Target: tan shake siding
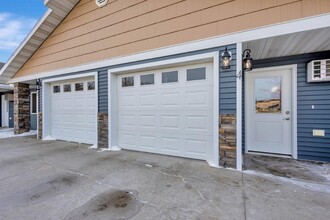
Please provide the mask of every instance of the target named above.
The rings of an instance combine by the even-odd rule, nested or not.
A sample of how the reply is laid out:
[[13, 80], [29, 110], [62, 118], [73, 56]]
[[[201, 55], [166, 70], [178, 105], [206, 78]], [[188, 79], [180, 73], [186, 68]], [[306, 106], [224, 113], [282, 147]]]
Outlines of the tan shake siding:
[[98, 9], [93, 0], [82, 0], [78, 4], [14, 77], [14, 78], [83, 64], [158, 48], [196, 40], [244, 30], [330, 12], [330, 1], [326, 0], [110, 0], [107, 6]]

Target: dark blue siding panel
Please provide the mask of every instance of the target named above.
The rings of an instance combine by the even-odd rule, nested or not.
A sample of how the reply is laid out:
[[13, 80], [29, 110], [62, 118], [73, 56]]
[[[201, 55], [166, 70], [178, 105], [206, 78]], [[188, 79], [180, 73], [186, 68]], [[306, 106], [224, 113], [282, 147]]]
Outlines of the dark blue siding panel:
[[37, 116], [38, 118], [37, 114], [30, 114], [30, 129], [33, 130], [37, 130]]
[[[219, 81], [219, 89], [220, 87], [219, 96], [219, 102], [220, 114], [236, 114], [236, 45], [231, 45], [227, 47], [228, 51], [232, 53], [231, 68], [228, 70], [222, 70], [220, 66]], [[225, 47], [221, 47], [220, 50], [220, 57], [221, 55], [225, 49]], [[221, 61], [221, 56], [220, 59]]]
[[[307, 83], [307, 66], [308, 62], [318, 59], [325, 59], [330, 58], [330, 51], [316, 53], [270, 59], [260, 60], [255, 61], [255, 67], [258, 68], [293, 64], [297, 64], [297, 106], [298, 148], [298, 159], [330, 161], [330, 82], [312, 83]], [[325, 137], [314, 137], [312, 134], [313, 129], [321, 129], [325, 130]], [[312, 109], [312, 105], [314, 105], [314, 109]]]
[[108, 72], [107, 70], [103, 70], [98, 72], [98, 111], [101, 112], [108, 112]]

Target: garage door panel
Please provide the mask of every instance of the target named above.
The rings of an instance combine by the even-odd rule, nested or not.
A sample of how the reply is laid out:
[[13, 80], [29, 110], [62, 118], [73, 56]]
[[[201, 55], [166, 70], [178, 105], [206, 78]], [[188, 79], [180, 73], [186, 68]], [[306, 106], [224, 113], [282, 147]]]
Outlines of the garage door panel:
[[139, 125], [137, 125], [141, 128], [154, 129], [156, 128], [158, 123], [157, 122], [157, 118], [155, 114], [153, 115], [151, 115], [143, 114], [139, 116]]
[[162, 136], [161, 139], [161, 148], [163, 151], [180, 152], [180, 147], [183, 147], [180, 140], [180, 137], [176, 137], [172, 135], [170, 136]]
[[206, 153], [207, 146], [208, 144], [206, 140], [205, 139], [201, 139], [191, 138], [192, 139], [187, 138], [185, 143], [186, 149], [187, 152], [193, 154], [198, 154], [205, 155]]
[[158, 139], [157, 137], [152, 134], [144, 133], [146, 134], [140, 135], [139, 134], [140, 138], [140, 143], [141, 149], [148, 150], [153, 150], [157, 149], [157, 147], [158, 143], [159, 143], [157, 139]]
[[181, 122], [180, 115], [161, 115], [161, 129], [164, 129], [179, 130], [180, 126], [180, 120]]
[[87, 90], [87, 88], [85, 85], [84, 87], [83, 91], [75, 91], [73, 86], [72, 91], [68, 92], [63, 92], [63, 85], [69, 84], [73, 84], [76, 82], [84, 82], [84, 84], [87, 85], [87, 81], [93, 81], [93, 77], [88, 79], [83, 79], [67, 81], [64, 81], [52, 84], [51, 86], [56, 85], [61, 87], [60, 92], [55, 94], [51, 88], [51, 135], [55, 138], [61, 140], [73, 141], [77, 142], [93, 144], [96, 143], [96, 94], [95, 90]]
[[[146, 85], [140, 86], [140, 75], [150, 74], [151, 72], [130, 74], [118, 77], [117, 85], [118, 115], [118, 145], [123, 148], [156, 153], [201, 159], [207, 159], [208, 148], [212, 147], [213, 134], [212, 130], [213, 122], [213, 96], [212, 65], [208, 64], [202, 64], [199, 66], [207, 66], [206, 80], [192, 81], [187, 81], [186, 78], [187, 67], [172, 68], [169, 70], [159, 70], [151, 71], [154, 76], [154, 85]], [[162, 72], [178, 71], [178, 76], [179, 82], [171, 83], [162, 83]], [[122, 77], [134, 77], [134, 86], [130, 87], [121, 88], [121, 81]]]

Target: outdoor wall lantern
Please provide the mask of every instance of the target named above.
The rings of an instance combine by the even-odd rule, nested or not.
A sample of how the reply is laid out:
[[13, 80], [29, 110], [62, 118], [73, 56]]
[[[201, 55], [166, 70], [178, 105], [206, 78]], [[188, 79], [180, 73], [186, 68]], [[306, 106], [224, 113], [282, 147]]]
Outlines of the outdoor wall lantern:
[[[243, 52], [243, 70], [246, 71], [251, 71], [253, 68], [253, 60], [250, 55], [251, 51], [250, 49], [245, 49]], [[245, 59], [244, 57], [245, 54]]]
[[42, 87], [42, 83], [40, 79], [36, 79], [36, 90], [39, 91], [40, 91], [41, 87]]
[[222, 53], [221, 58], [221, 68], [225, 70], [226, 69], [230, 69], [230, 64], [232, 57], [231, 58], [231, 54], [232, 53], [228, 52], [227, 47], [226, 47], [224, 52]]

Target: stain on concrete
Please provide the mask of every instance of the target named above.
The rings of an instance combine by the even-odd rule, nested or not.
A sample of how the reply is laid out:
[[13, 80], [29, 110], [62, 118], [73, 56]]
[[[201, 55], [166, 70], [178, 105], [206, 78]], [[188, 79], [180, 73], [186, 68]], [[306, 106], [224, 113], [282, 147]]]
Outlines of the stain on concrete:
[[309, 181], [314, 182], [319, 182], [324, 183], [328, 182], [327, 178], [324, 176], [328, 174], [325, 172], [327, 164], [322, 162], [299, 161], [297, 160], [286, 158], [272, 157], [256, 155], [250, 155], [248, 154], [244, 156], [244, 164], [246, 170], [252, 170], [269, 174], [282, 177]]
[[62, 193], [62, 194], [67, 192], [72, 189], [73, 185], [79, 182], [79, 176], [71, 174], [62, 174], [64, 175], [59, 175], [54, 178], [47, 180], [36, 185], [31, 188], [21, 191], [19, 191], [14, 195], [5, 196], [0, 198], [0, 204], [1, 210], [11, 208], [28, 205], [31, 205], [49, 200]]
[[88, 202], [72, 211], [67, 215], [66, 220], [97, 219], [127, 219], [131, 218], [136, 215], [140, 211], [143, 204], [138, 200], [137, 196], [137, 192], [132, 190], [111, 190], [102, 193], [91, 199]]

